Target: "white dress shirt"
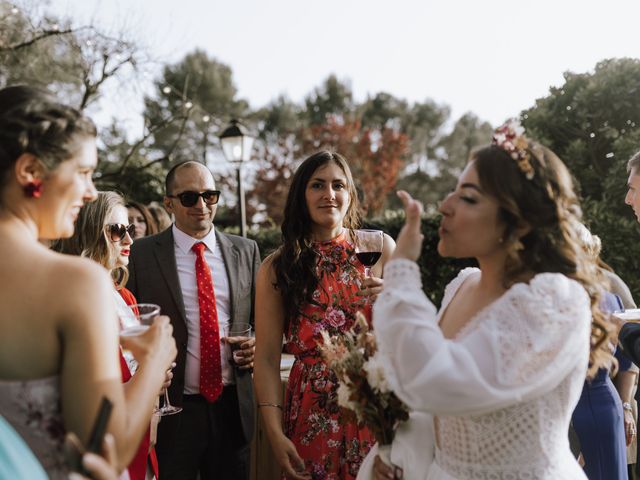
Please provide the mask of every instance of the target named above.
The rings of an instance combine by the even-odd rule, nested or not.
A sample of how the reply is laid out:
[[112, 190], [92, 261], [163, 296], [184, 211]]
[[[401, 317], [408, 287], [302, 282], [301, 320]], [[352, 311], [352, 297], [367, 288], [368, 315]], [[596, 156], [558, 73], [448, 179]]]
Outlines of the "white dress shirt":
[[[194, 244], [201, 242], [207, 247], [203, 253], [211, 271], [216, 301], [220, 337], [224, 336], [224, 326], [230, 322], [230, 288], [226, 269], [220, 249], [216, 241], [214, 227], [203, 239], [196, 239], [179, 230], [174, 224], [172, 228], [177, 271], [187, 320], [188, 339], [187, 343], [184, 394], [200, 394], [199, 386], [200, 364], [200, 322], [198, 294], [195, 269], [196, 253], [191, 250]], [[235, 384], [233, 369], [229, 361], [231, 354], [227, 343], [221, 342], [220, 350], [223, 384]]]

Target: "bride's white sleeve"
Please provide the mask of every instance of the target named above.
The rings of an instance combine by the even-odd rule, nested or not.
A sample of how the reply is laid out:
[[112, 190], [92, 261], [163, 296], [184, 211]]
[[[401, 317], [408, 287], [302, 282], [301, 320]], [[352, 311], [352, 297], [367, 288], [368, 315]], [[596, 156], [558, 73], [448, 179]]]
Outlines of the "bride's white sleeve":
[[413, 409], [425, 411], [437, 415], [478, 414], [543, 395], [553, 389], [577, 366], [587, 369], [591, 314], [589, 297], [580, 284], [560, 274], [545, 273], [537, 275], [527, 284], [516, 284], [497, 301], [483, 310], [474, 325], [456, 341], [445, 339], [437, 323], [436, 309], [423, 293], [419, 270], [415, 263], [407, 260], [393, 260], [386, 265], [384, 275], [385, 283], [384, 290], [374, 305], [373, 322], [389, 383], [399, 397]]

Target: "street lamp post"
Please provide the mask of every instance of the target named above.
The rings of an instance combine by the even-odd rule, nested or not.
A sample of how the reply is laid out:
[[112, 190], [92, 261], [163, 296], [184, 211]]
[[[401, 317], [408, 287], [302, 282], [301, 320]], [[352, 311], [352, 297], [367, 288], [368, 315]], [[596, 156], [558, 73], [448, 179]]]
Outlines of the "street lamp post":
[[238, 184], [239, 224], [242, 237], [246, 237], [246, 212], [244, 190], [242, 179], [242, 164], [250, 159], [251, 150], [255, 138], [249, 134], [245, 126], [238, 121], [234, 119], [224, 131], [219, 136], [225, 158], [236, 166], [237, 180]]

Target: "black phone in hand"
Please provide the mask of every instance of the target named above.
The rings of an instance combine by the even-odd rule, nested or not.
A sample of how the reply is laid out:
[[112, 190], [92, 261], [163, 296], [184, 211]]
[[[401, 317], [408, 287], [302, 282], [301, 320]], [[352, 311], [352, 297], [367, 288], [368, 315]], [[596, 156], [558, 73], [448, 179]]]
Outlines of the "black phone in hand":
[[72, 470], [76, 471], [87, 477], [91, 478], [91, 476], [84, 468], [82, 464], [82, 454], [88, 452], [99, 454], [101, 453], [104, 437], [106, 433], [113, 406], [112, 402], [107, 397], [102, 397], [101, 403], [96, 417], [91, 430], [90, 437], [84, 452], [77, 452], [77, 454], [71, 463]]

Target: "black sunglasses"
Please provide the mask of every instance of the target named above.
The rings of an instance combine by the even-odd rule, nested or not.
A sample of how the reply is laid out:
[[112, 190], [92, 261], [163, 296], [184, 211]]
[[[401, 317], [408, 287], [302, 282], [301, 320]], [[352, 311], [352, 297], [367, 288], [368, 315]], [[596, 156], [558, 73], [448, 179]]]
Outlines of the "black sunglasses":
[[174, 195], [167, 195], [167, 197], [172, 198], [178, 198], [183, 207], [190, 207], [194, 206], [197, 202], [199, 197], [202, 197], [207, 205], [212, 205], [217, 204], [220, 196], [220, 191], [214, 190], [207, 190], [200, 193], [193, 191], [187, 191]]
[[126, 225], [122, 224], [115, 223], [117, 224], [109, 224], [105, 226], [105, 230], [108, 231], [110, 238], [112, 242], [118, 242], [125, 238], [127, 232], [132, 239], [134, 237], [135, 229], [135, 224]]

